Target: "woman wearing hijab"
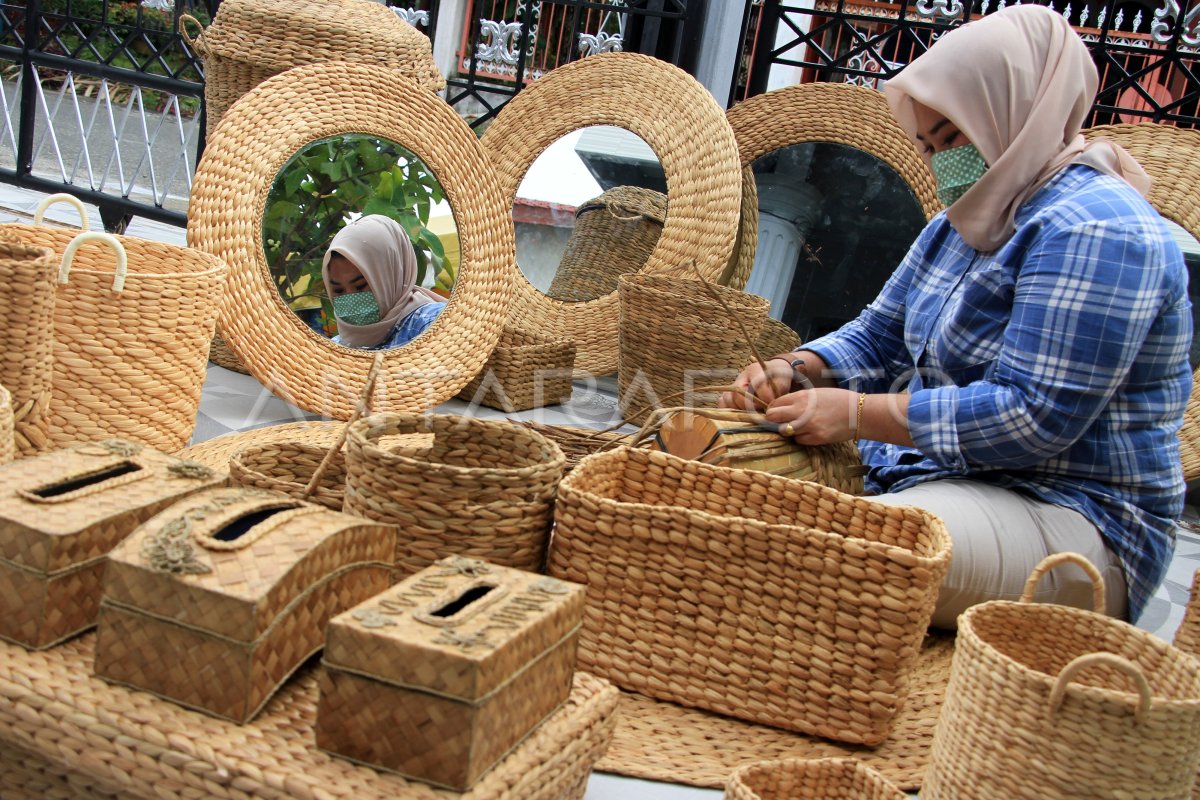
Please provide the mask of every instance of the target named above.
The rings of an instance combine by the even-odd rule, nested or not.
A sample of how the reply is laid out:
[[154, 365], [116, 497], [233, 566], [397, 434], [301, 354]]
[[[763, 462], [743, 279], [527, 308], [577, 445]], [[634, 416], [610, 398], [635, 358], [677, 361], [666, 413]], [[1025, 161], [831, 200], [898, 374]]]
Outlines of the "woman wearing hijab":
[[395, 347], [409, 342], [429, 327], [445, 305], [437, 294], [415, 284], [417, 265], [414, 249], [405, 231], [396, 221], [381, 215], [365, 215], [348, 224], [335, 235], [324, 257], [322, 275], [338, 324], [338, 334], [333, 340], [349, 347], [374, 350]]
[[[933, 625], [952, 628], [961, 610], [987, 599], [1016, 599], [1034, 566], [1048, 554], [1070, 550], [1086, 555], [1106, 578], [1108, 613], [1136, 619], [1165, 575], [1184, 492], [1177, 437], [1191, 383], [1187, 354], [1192, 335], [1184, 260], [1162, 220], [1143, 198], [1150, 179], [1128, 153], [1109, 141], [1085, 143], [1080, 131], [1097, 89], [1097, 73], [1085, 46], [1061, 16], [1039, 5], [1013, 6], [952, 31], [885, 85], [885, 96], [897, 120], [930, 165], [946, 210], [929, 223], [875, 301], [855, 321], [798, 349], [742, 371], [739, 385], [770, 405], [765, 416], [802, 444], [859, 439], [870, 493], [881, 503], [922, 507], [942, 517], [953, 540], [952, 563], [935, 610]], [[1089, 607], [1091, 583], [1073, 566], [1044, 577], [1035, 599]], [[726, 394], [724, 404], [750, 407], [748, 398]]]

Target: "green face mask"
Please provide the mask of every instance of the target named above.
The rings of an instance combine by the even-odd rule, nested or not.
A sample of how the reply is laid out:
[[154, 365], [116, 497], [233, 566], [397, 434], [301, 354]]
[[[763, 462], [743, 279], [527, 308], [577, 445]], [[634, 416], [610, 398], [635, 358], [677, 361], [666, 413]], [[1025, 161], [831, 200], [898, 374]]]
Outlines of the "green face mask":
[[930, 163], [937, 187], [937, 196], [947, 208], [958, 199], [981, 178], [987, 169], [987, 164], [979, 150], [972, 143], [937, 152], [932, 155]]
[[380, 309], [373, 293], [363, 291], [340, 295], [333, 298], [332, 302], [336, 316], [340, 320], [351, 325], [368, 325], [378, 322], [381, 317]]

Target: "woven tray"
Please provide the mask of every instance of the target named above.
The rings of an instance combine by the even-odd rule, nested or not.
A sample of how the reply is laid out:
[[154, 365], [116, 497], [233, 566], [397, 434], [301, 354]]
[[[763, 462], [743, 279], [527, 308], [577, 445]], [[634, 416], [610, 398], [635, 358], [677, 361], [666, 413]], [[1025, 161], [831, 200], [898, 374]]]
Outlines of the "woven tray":
[[[651, 57], [630, 53], [603, 53], [558, 67], [526, 88], [507, 103], [482, 137], [509, 207], [528, 168], [547, 147], [562, 136], [589, 125], [606, 124], [622, 127], [643, 138], [660, 159], [669, 189], [669, 213], [655, 247], [642, 270], [653, 273], [689, 274], [692, 262], [709, 280], [720, 280], [733, 253], [742, 193], [742, 174], [733, 137], [710, 92], [684, 71]], [[617, 359], [617, 297], [615, 292], [589, 302], [559, 302], [540, 292], [518, 275], [509, 322], [577, 343], [576, 369], [600, 375], [615, 372]]]
[[[590, 769], [609, 744], [618, 692], [602, 680], [577, 672], [569, 702], [467, 794], [458, 796], [323, 754], [314, 746], [313, 731], [317, 703], [316, 670], [308, 667], [292, 678], [253, 723], [241, 726], [179, 708], [148, 694], [106, 685], [90, 675], [94, 636], [88, 635], [45, 653], [27, 653], [15, 646], [0, 645], [0, 738], [7, 745], [34, 751], [49, 763], [63, 766], [82, 782], [119, 786], [124, 797], [306, 800], [470, 799], [553, 800], [582, 798]], [[20, 781], [24, 776], [4, 774], [0, 781]]]

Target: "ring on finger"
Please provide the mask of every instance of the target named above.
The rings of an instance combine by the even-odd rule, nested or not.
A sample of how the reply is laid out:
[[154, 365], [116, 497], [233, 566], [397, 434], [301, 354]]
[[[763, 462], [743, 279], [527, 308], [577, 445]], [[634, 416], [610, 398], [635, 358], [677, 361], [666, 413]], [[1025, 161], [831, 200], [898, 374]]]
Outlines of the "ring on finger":
[[795, 433], [795, 427], [790, 421], [781, 425], [778, 430], [781, 436], [792, 437]]

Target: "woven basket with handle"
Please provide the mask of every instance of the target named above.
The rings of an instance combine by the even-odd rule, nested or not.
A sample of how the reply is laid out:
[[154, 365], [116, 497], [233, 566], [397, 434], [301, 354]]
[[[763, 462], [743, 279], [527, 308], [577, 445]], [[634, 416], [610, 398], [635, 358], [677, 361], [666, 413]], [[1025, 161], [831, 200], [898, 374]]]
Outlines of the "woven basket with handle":
[[[1099, 572], [1080, 555], [1064, 552], [1050, 557], [1035, 569], [1019, 601], [990, 601], [968, 609], [959, 619], [957, 643], [946, 698], [935, 733], [929, 770], [921, 791], [922, 800], [963, 800], [1001, 798], [1051, 800], [1086, 797], [1190, 799], [1200, 758], [1200, 662], [1149, 633], [1104, 615], [1104, 586]], [[1095, 611], [1029, 602], [1040, 578], [1052, 567], [1068, 561], [1082, 566], [1093, 580]]]
[[950, 539], [940, 519], [912, 507], [886, 507], [813, 483], [679, 459], [664, 453], [625, 447], [587, 457], [561, 482], [556, 503], [556, 529], [548, 563], [550, 575], [588, 585], [588, 594], [580, 645], [580, 666], [641, 694], [774, 726], [857, 743], [882, 743], [906, 695], [908, 674], [917, 658], [950, 557]]
[[[344, 511], [399, 526], [396, 560], [397, 577], [405, 577], [448, 555], [464, 555], [515, 568], [536, 571], [542, 566], [551, 524], [553, 498], [562, 473], [564, 457], [557, 445], [530, 428], [501, 420], [486, 420], [448, 415], [406, 415], [387, 413], [364, 418], [350, 425], [347, 440], [347, 481]], [[432, 434], [432, 441], [409, 448], [386, 449], [379, 440], [401, 434]]]
[[736, 769], [727, 782], [724, 796], [726, 800], [905, 800], [908, 796], [870, 768], [852, 758], [828, 758], [811, 760], [797, 759], [753, 763]]
[[17, 454], [31, 455], [48, 446], [53, 374], [53, 327], [55, 296], [54, 279], [58, 261], [53, 251], [42, 245], [9, 241], [15, 237], [15, 232], [1, 228], [7, 236], [5, 241], [0, 241], [0, 272], [6, 290], [0, 294], [0, 313], [5, 321], [2, 340], [4, 356], [0, 363], [0, 383], [9, 391], [8, 417], [12, 426], [13, 445]]

